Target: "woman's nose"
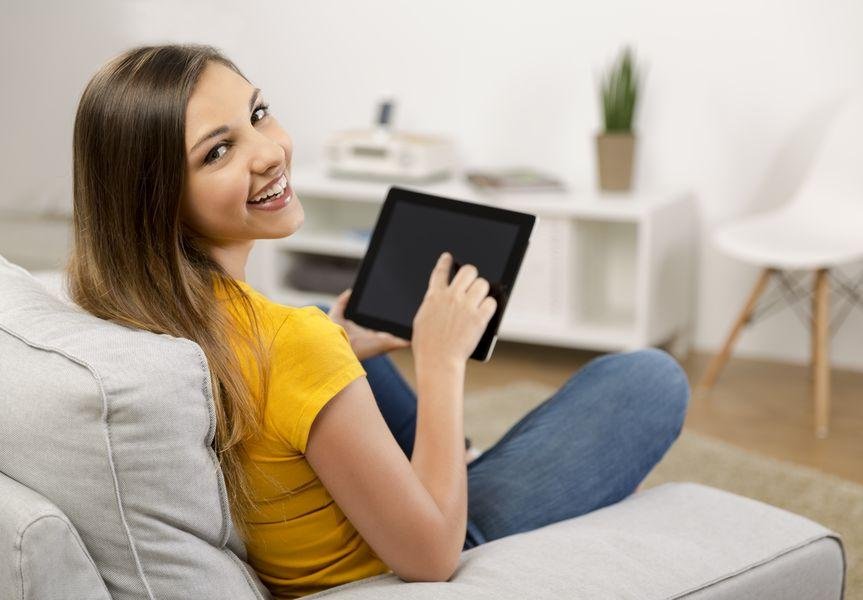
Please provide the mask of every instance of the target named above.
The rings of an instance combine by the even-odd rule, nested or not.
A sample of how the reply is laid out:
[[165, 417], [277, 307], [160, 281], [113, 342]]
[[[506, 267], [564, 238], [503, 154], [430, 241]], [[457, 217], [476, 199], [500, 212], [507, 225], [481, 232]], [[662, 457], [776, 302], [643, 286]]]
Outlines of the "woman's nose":
[[256, 172], [263, 172], [277, 174], [286, 162], [286, 154], [284, 148], [276, 141], [262, 135], [255, 151], [252, 168]]

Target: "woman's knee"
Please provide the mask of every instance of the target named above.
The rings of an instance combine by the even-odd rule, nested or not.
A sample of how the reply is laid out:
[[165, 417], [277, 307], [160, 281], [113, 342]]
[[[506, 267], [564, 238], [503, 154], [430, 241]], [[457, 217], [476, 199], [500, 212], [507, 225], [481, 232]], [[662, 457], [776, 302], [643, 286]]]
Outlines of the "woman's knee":
[[584, 370], [590, 370], [594, 376], [607, 380], [606, 385], [612, 385], [611, 392], [618, 409], [637, 417], [637, 421], [644, 425], [659, 428], [673, 439], [678, 435], [684, 421], [690, 397], [690, 388], [686, 374], [678, 362], [665, 351], [653, 347], [628, 352], [604, 355], [590, 362]]
[[315, 303], [314, 306], [316, 306], [326, 314], [328, 314], [331, 307], [331, 306], [324, 303]]
[[650, 397], [650, 405], [645, 409], [662, 415], [661, 421], [670, 427], [675, 438], [683, 426], [691, 394], [687, 375], [677, 360], [665, 351], [655, 348], [648, 348], [623, 354], [632, 363], [633, 383], [645, 387], [645, 395]]

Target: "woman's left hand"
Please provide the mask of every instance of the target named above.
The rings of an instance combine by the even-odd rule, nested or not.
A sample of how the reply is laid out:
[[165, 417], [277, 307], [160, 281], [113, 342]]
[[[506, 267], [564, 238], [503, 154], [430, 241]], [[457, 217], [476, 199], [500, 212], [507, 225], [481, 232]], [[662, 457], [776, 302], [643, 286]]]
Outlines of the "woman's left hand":
[[347, 289], [338, 296], [328, 313], [331, 320], [344, 328], [349, 338], [353, 350], [360, 361], [397, 349], [410, 347], [411, 342], [388, 333], [365, 328], [344, 317], [344, 310], [352, 291], [351, 289]]

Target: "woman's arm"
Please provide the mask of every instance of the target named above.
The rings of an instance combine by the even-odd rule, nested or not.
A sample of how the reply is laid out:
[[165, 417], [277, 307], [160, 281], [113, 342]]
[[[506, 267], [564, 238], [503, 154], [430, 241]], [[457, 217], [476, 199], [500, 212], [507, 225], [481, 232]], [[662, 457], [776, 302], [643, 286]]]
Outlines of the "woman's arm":
[[414, 471], [434, 499], [444, 518], [447, 527], [442, 532], [449, 557], [449, 575], [457, 568], [465, 537], [467, 514], [467, 476], [463, 422], [463, 399], [465, 364], [460, 361], [449, 361], [432, 364], [416, 362], [418, 397], [416, 435], [411, 461]]
[[[416, 443], [414, 451], [418, 467], [409, 461], [385, 423], [366, 378], [360, 377], [351, 382], [326, 403], [312, 424], [305, 450], [305, 457], [339, 507], [379, 558], [404, 581], [444, 581], [450, 578], [457, 565], [465, 534], [466, 508], [466, 468], [462, 454], [464, 443], [462, 438], [454, 437], [444, 443], [443, 454], [434, 455], [440, 436], [461, 435], [453, 433], [452, 416], [447, 416], [445, 410], [434, 411], [434, 401], [439, 405], [461, 405], [442, 395], [448, 390], [461, 390], [455, 383], [461, 378], [457, 372], [448, 376], [442, 373], [431, 380], [435, 385], [422, 385], [421, 402], [433, 409], [421, 411], [417, 437], [420, 449], [418, 458]], [[446, 424], [438, 426], [432, 420], [445, 419]], [[455, 463], [460, 464], [461, 478], [456, 474]], [[463, 519], [455, 514], [464, 509]], [[433, 464], [445, 460], [444, 467]]]

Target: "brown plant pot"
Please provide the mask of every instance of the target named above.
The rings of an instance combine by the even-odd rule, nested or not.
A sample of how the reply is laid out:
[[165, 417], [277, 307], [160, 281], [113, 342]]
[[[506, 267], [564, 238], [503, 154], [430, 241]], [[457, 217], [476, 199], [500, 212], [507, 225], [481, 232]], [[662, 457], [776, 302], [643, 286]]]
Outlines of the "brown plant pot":
[[630, 133], [604, 133], [596, 135], [597, 149], [597, 159], [600, 189], [606, 191], [628, 191], [631, 187], [635, 141], [635, 136]]

